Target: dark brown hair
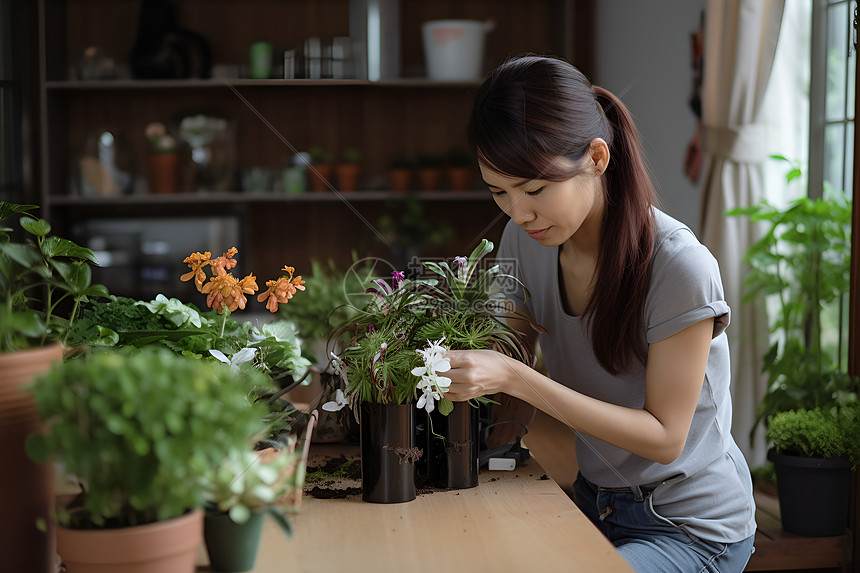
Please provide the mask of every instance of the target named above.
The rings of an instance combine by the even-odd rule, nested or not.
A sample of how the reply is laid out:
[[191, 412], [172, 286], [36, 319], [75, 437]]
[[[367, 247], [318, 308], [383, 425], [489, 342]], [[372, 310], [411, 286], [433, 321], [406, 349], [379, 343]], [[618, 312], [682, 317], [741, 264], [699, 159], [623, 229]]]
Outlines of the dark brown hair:
[[[656, 204], [656, 194], [641, 154], [638, 133], [627, 108], [609, 91], [593, 85], [578, 69], [563, 60], [530, 55], [511, 59], [495, 70], [479, 88], [467, 127], [469, 144], [479, 161], [501, 174], [518, 177], [558, 181], [570, 179], [582, 170], [582, 161], [593, 139], [602, 138], [610, 149], [610, 162], [604, 174], [607, 192], [601, 231], [597, 275], [585, 313], [590, 328], [593, 350], [602, 367], [612, 375], [628, 371], [635, 358], [644, 365], [648, 350], [640, 343], [644, 326], [644, 306], [649, 287], [654, 235], [652, 206]], [[574, 168], [553, 160], [559, 157], [572, 159]]]

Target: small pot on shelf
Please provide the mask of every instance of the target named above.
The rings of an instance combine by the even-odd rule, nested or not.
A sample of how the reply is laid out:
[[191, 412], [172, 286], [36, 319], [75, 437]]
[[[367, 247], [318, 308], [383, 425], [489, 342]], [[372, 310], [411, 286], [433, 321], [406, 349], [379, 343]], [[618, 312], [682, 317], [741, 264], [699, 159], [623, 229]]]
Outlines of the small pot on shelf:
[[147, 155], [146, 162], [147, 177], [150, 189], [150, 193], [157, 194], [172, 194], [178, 192], [179, 188], [181, 157], [179, 153], [170, 152]]

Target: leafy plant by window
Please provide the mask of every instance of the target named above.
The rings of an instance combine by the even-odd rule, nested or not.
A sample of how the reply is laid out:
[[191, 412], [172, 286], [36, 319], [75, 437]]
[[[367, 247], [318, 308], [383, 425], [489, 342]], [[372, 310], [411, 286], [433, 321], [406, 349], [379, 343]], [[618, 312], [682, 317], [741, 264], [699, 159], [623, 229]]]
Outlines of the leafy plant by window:
[[775, 413], [769, 422], [767, 435], [778, 453], [806, 457], [825, 458], [846, 456], [855, 464], [860, 458], [860, 411], [855, 407], [800, 409]]
[[[756, 423], [768, 421], [775, 413], [794, 409], [823, 407], [857, 401], [857, 381], [840, 369], [840, 340], [834, 335], [835, 343], [826, 343], [821, 319], [826, 308], [839, 304], [849, 288], [851, 201], [841, 192], [826, 188], [822, 198], [814, 199], [803, 197], [792, 202], [782, 210], [763, 200], [759, 205], [728, 211], [728, 216], [745, 216], [766, 226], [764, 234], [747, 252], [744, 261], [751, 266], [745, 281], [744, 303], [760, 300], [758, 296], [769, 296], [777, 301], [778, 312], [769, 320], [773, 342], [762, 361], [762, 370], [768, 374], [768, 390], [759, 407]], [[772, 157], [792, 164], [786, 178], [788, 183], [800, 176], [800, 165], [781, 156]]]

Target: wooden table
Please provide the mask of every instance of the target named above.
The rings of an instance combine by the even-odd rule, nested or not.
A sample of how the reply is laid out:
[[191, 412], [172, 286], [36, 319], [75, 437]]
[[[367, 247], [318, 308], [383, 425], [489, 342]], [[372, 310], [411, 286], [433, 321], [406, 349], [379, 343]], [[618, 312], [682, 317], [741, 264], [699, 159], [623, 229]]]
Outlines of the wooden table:
[[[293, 519], [294, 537], [287, 540], [272, 519], [267, 519], [254, 573], [315, 572], [434, 572], [455, 571], [484, 572], [554, 571], [604, 573], [633, 571], [615, 550], [533, 458], [512, 472], [481, 470], [477, 488], [419, 494], [415, 501], [399, 504], [371, 504], [354, 495], [343, 499], [317, 499], [305, 494], [300, 512]], [[340, 455], [344, 446], [313, 445], [311, 455]], [[197, 571], [208, 571], [209, 567], [201, 566]], [[198, 563], [206, 563], [204, 553]]]

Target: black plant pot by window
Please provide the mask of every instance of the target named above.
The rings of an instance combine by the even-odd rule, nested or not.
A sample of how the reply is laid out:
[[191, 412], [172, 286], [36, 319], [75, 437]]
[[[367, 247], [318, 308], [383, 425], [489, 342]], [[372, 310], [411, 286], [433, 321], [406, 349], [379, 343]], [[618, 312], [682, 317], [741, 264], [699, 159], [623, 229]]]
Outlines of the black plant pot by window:
[[428, 431], [427, 446], [428, 454], [427, 459], [429, 478], [436, 487], [454, 489], [466, 489], [478, 486], [479, 434], [479, 410], [466, 402], [454, 402], [454, 410], [446, 416], [435, 411], [430, 414], [432, 433]]
[[836, 536], [844, 534], [847, 526], [850, 486], [850, 461], [846, 458], [812, 458], [781, 454], [771, 449], [768, 453], [768, 458], [774, 463], [783, 529], [787, 532], [810, 537]]
[[415, 481], [415, 463], [422, 453], [420, 449], [415, 447], [414, 428], [414, 404], [391, 405], [371, 403], [361, 403], [360, 408], [360, 440], [363, 501], [375, 503], [400, 503], [414, 500], [416, 496]]

